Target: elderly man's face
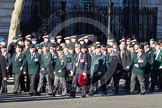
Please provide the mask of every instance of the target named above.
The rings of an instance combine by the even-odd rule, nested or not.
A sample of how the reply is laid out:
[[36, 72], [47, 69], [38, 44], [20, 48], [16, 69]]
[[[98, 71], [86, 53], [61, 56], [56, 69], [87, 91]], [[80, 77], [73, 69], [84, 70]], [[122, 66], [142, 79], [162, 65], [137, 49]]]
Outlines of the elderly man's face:
[[76, 42], [76, 38], [72, 38], [71, 40], [72, 42]]

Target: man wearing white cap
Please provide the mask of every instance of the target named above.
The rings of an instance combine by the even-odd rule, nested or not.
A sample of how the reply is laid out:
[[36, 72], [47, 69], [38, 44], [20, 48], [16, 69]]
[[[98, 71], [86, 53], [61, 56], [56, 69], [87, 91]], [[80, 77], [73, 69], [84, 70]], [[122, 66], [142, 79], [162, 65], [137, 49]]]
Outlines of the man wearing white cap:
[[65, 46], [70, 46], [70, 37], [66, 37], [64, 38], [65, 42]]
[[57, 46], [61, 44], [62, 40], [62, 36], [56, 36]]
[[108, 41], [108, 45], [112, 46], [114, 42], [114, 40], [113, 39], [109, 39]]
[[43, 37], [44, 41], [40, 44], [47, 46], [48, 44], [49, 38], [48, 40], [48, 35], [44, 35]]
[[84, 41], [88, 47], [90, 45], [93, 43], [89, 38], [89, 36], [90, 36], [92, 35], [87, 35], [83, 37]]
[[72, 35], [74, 36], [71, 36], [71, 47], [74, 48], [76, 43], [76, 35]]
[[26, 37], [25, 35], [25, 38], [31, 41], [31, 35], [27, 35]]

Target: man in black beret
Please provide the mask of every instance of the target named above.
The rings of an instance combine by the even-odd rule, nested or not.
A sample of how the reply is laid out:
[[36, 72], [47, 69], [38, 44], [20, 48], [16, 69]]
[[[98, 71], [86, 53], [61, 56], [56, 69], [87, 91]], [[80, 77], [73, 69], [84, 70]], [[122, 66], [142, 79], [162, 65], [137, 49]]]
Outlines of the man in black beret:
[[136, 78], [138, 79], [140, 86], [141, 95], [144, 95], [145, 94], [145, 90], [144, 77], [144, 73], [147, 63], [147, 57], [144, 51], [144, 44], [142, 43], [141, 42], [137, 51], [134, 55], [132, 60], [129, 65], [128, 67], [127, 65], [127, 69], [131, 69], [132, 74], [131, 77], [131, 88], [130, 93], [133, 94], [134, 94], [134, 91], [136, 82]]
[[61, 46], [59, 46], [57, 52], [58, 52], [58, 56], [56, 60], [55, 71], [55, 77], [53, 90], [52, 95], [55, 96], [58, 86], [61, 85], [62, 91], [62, 96], [65, 96], [67, 92], [66, 85], [65, 75], [66, 69], [65, 71], [67, 63], [67, 58], [64, 54], [63, 49]]

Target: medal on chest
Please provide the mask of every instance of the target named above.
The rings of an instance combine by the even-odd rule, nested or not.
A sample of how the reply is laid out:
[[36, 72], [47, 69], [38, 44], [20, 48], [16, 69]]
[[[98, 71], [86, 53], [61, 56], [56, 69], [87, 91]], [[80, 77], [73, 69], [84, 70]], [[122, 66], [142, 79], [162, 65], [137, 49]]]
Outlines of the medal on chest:
[[63, 58], [60, 59], [61, 65], [65, 64], [64, 63], [64, 62]]
[[144, 62], [143, 58], [139, 57], [138, 60], [139, 63], [143, 63]]

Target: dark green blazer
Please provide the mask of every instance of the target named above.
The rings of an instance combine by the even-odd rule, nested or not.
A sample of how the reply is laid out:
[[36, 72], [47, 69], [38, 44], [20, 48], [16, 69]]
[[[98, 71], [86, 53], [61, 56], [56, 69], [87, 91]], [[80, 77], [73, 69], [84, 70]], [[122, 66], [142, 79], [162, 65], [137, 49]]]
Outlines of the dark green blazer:
[[25, 58], [24, 52], [23, 54], [22, 51], [16, 60], [16, 53], [13, 54], [10, 65], [12, 65], [12, 72], [17, 75], [23, 74], [22, 73], [22, 71], [20, 69], [21, 65], [22, 67], [23, 61]]
[[46, 75], [46, 74], [50, 73], [50, 69], [51, 61], [52, 57], [50, 52], [48, 51], [47, 51], [45, 56], [43, 52], [41, 55], [40, 64], [40, 68], [44, 68], [45, 70], [44, 71], [40, 71], [41, 73]]
[[160, 50], [160, 54], [159, 52], [158, 56], [156, 60], [156, 56], [157, 54], [155, 52], [157, 51], [154, 51], [154, 58], [153, 65], [153, 69], [154, 69], [158, 70], [161, 65], [162, 67], [162, 50]]
[[[132, 73], [135, 74], [140, 75], [144, 75], [144, 71], [147, 64], [147, 58], [146, 53], [143, 52], [141, 56], [137, 58], [137, 52], [135, 52], [133, 58], [130, 63], [129, 66], [131, 70], [132, 68]], [[134, 66], [136, 65], [134, 64], [138, 64], [139, 67], [138, 68]]]
[[[65, 71], [67, 63], [67, 58], [64, 54], [60, 60], [59, 57], [57, 58], [55, 68], [55, 75], [59, 77], [65, 77], [65, 72], [67, 71]], [[63, 72], [58, 72], [60, 70]]]
[[28, 56], [27, 54], [26, 57], [24, 61], [22, 66], [24, 67], [27, 66], [28, 72], [28, 74], [37, 74], [40, 67], [40, 61], [39, 63], [40, 59], [40, 55], [38, 53], [34, 53], [34, 54], [33, 58], [29, 52]]

